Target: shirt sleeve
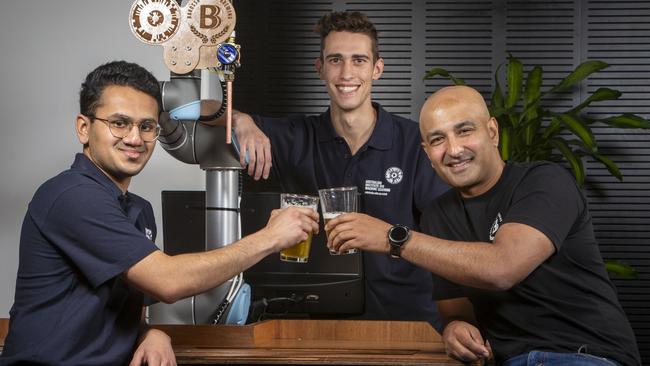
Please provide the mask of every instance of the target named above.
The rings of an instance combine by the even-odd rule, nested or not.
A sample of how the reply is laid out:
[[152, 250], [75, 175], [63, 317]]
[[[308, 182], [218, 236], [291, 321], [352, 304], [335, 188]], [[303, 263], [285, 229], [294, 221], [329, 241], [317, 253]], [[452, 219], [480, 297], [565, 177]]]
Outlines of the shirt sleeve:
[[267, 136], [271, 143], [272, 160], [273, 162], [271, 169], [273, 180], [279, 183], [283, 191], [289, 192], [306, 193], [302, 190], [308, 185], [304, 184], [305, 176], [296, 175], [296, 169], [301, 166], [301, 162], [305, 157], [312, 158], [314, 155], [314, 141], [316, 141], [316, 131], [308, 126], [307, 121], [308, 117], [300, 116], [294, 116], [283, 118], [273, 118], [254, 115], [252, 117], [255, 122]]
[[52, 243], [66, 255], [89, 281], [95, 287], [118, 275], [151, 253], [158, 249], [153, 242], [145, 237], [130, 221], [117, 202], [109, 193], [99, 186], [91, 185], [80, 185], [63, 192], [56, 200], [47, 214], [44, 225]]
[[543, 164], [534, 168], [524, 177], [516, 190], [510, 207], [504, 218], [504, 223], [512, 222], [528, 225], [540, 231], [549, 238], [558, 251], [572, 227], [580, 216], [586, 213], [586, 201], [576, 182], [565, 169], [560, 166], [552, 164]]
[[292, 142], [295, 134], [294, 128], [294, 124], [286, 118], [272, 118], [255, 115], [251, 116], [257, 125], [270, 140], [272, 149], [271, 148], [273, 162], [271, 170], [275, 175], [277, 180], [281, 178], [283, 172], [278, 170], [282, 167], [289, 166], [289, 160], [292, 155], [291, 150], [293, 146]]
[[295, 124], [290, 118], [273, 118], [256, 115], [250, 115], [256, 124], [269, 138], [275, 149], [275, 145], [287, 146], [293, 139]]

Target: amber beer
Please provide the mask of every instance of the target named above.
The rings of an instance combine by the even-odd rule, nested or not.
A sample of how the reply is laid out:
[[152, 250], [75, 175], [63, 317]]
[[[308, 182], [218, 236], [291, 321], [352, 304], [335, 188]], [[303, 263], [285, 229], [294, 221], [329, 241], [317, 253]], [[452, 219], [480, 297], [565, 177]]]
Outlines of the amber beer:
[[281, 260], [285, 261], [298, 262], [304, 263], [308, 261], [309, 253], [310, 251], [313, 234], [309, 232], [308, 238], [291, 247], [284, 249], [280, 252], [281, 256]]
[[[302, 263], [307, 263], [312, 242], [313, 234], [310, 232], [307, 239], [300, 242], [288, 248], [284, 249], [280, 252], [280, 259], [284, 261]], [[319, 198], [314, 196], [301, 195], [295, 194], [281, 194], [281, 207], [284, 208], [293, 206], [312, 208], [315, 212], [317, 209]]]

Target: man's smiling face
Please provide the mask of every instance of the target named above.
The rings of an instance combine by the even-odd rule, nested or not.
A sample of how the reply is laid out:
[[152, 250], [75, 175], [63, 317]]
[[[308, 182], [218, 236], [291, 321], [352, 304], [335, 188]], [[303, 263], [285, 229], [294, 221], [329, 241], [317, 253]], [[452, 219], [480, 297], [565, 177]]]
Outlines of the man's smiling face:
[[463, 196], [470, 197], [479, 195], [490, 189], [499, 179], [503, 163], [498, 152], [498, 125], [496, 120], [490, 116], [482, 96], [471, 88], [463, 87], [448, 87], [434, 94], [423, 106], [420, 117], [420, 128], [423, 140], [422, 145], [438, 175], [449, 184], [460, 191]]
[[316, 67], [321, 79], [325, 82], [330, 98], [332, 108], [345, 112], [351, 112], [366, 104], [371, 104], [371, 92], [372, 82], [380, 77], [383, 70], [383, 59], [373, 60], [372, 43], [371, 38], [366, 34], [343, 31], [334, 31], [329, 33], [324, 40], [323, 59], [317, 59]]

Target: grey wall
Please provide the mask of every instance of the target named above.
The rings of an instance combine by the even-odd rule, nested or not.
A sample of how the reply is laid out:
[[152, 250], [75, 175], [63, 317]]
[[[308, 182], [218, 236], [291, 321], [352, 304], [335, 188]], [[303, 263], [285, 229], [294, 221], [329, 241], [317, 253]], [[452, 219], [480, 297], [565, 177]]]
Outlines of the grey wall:
[[[28, 203], [37, 187], [48, 178], [69, 167], [75, 153], [82, 151], [75, 135], [73, 125], [78, 109], [78, 93], [81, 82], [87, 73], [100, 64], [119, 58], [138, 63], [151, 70], [159, 80], [168, 79], [168, 74], [162, 60], [162, 48], [142, 44], [132, 36], [127, 20], [132, 0], [65, 0], [53, 1], [21, 0], [0, 2], [0, 234], [0, 317], [7, 317], [13, 301], [18, 258], [18, 247], [21, 223]], [[154, 207], [159, 230], [157, 244], [162, 245], [160, 207], [160, 191], [164, 189], [204, 189], [204, 174], [198, 167], [179, 163], [158, 146], [145, 170], [132, 181], [130, 190], [150, 200]]]

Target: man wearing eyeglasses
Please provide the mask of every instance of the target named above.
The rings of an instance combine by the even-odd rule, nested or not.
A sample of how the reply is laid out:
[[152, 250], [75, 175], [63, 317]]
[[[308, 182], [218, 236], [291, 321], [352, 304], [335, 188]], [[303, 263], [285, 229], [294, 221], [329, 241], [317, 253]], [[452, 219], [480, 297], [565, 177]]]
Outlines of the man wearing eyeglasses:
[[49, 180], [38, 189], [29, 205], [22, 228], [15, 298], [10, 314], [10, 328], [0, 360], [0, 365], [31, 364], [64, 365], [176, 365], [168, 336], [157, 330], [141, 327], [141, 316], [145, 295], [169, 303], [210, 289], [226, 281], [266, 256], [307, 238], [309, 233], [318, 230], [318, 215], [311, 209], [292, 208], [274, 211], [265, 228], [226, 247], [208, 252], [168, 256], [155, 247], [156, 228], [152, 207], [146, 200], [128, 191], [131, 178], [142, 170], [151, 156], [159, 130], [160, 93], [157, 81], [148, 71], [135, 64], [119, 61], [100, 66], [87, 76], [80, 93], [80, 112], [75, 122], [77, 136], [83, 147], [83, 153], [77, 155], [70, 169]]

